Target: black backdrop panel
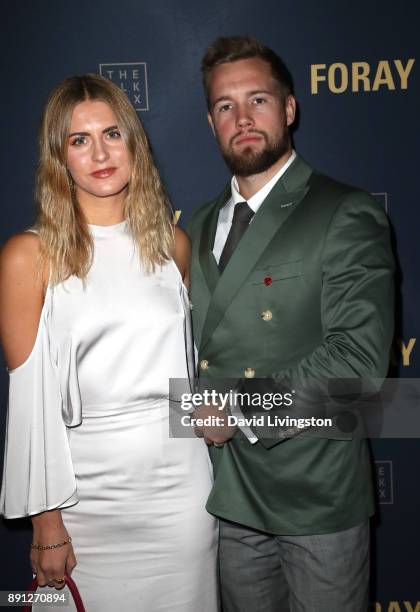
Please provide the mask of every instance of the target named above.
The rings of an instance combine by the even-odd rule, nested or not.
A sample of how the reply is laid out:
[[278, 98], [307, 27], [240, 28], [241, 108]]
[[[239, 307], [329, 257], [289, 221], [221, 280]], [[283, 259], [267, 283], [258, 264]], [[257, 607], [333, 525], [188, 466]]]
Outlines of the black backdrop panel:
[[[419, 345], [420, 286], [418, 282], [420, 213], [418, 204], [419, 70], [418, 2], [355, 0], [351, 3], [267, 0], [263, 3], [248, 0], [178, 1], [165, 0], [93, 0], [13, 2], [2, 1], [1, 44], [2, 110], [0, 114], [2, 141], [2, 214], [1, 240], [30, 225], [34, 217], [33, 182], [37, 156], [37, 133], [41, 110], [50, 89], [67, 75], [95, 72], [107, 75], [127, 90], [149, 134], [155, 156], [175, 209], [182, 211], [179, 223], [184, 224], [193, 209], [219, 192], [228, 176], [207, 123], [199, 70], [200, 59], [207, 44], [219, 35], [252, 34], [276, 50], [285, 60], [293, 74], [301, 119], [295, 138], [296, 149], [317, 169], [376, 194], [390, 215], [401, 274], [393, 371], [403, 377], [420, 376]], [[372, 600], [375, 611], [420, 610], [418, 520], [420, 505], [417, 473], [420, 462], [420, 444], [415, 440], [376, 440], [372, 445], [376, 468], [379, 512], [373, 532]], [[26, 548], [31, 536], [26, 521], [3, 521], [0, 525], [2, 548], [0, 589], [24, 587], [30, 576]], [[8, 377], [3, 369], [0, 379], [1, 436], [3, 440]]]

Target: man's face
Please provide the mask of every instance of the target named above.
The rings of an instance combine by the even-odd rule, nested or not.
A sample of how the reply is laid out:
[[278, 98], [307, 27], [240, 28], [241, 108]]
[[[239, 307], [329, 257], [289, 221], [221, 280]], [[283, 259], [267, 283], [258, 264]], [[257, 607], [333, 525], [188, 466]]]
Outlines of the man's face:
[[252, 58], [221, 64], [213, 70], [210, 77], [210, 109], [208, 119], [219, 144], [223, 156], [232, 173], [238, 176], [249, 176], [266, 171], [290, 151], [291, 146], [288, 126], [294, 122], [296, 104], [292, 95], [283, 101], [276, 82], [272, 75], [270, 65], [260, 58]]

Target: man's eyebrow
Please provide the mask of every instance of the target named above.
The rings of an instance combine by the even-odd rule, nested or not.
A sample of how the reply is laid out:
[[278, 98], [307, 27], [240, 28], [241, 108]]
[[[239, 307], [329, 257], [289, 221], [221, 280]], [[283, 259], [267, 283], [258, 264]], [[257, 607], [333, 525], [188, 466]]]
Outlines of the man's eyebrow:
[[[74, 132], [69, 134], [69, 137], [78, 136], [89, 136], [89, 132], [81, 131], [77, 131], [79, 132]], [[106, 128], [101, 132], [104, 133], [108, 133], [113, 130], [118, 129], [118, 126], [117, 125], [113, 125]]]
[[[274, 96], [276, 95], [274, 91], [272, 90], [258, 89], [256, 90], [252, 90], [246, 93], [247, 96], [251, 96], [259, 94], [269, 95]], [[212, 105], [213, 107], [220, 102], [225, 101], [229, 101], [234, 97], [232, 96], [223, 95], [218, 98], [214, 101]]]
[[253, 90], [249, 92], [248, 93], [249, 96], [251, 96], [259, 94], [271, 95], [275, 95], [275, 93], [273, 90], [269, 90], [260, 89], [256, 90]]

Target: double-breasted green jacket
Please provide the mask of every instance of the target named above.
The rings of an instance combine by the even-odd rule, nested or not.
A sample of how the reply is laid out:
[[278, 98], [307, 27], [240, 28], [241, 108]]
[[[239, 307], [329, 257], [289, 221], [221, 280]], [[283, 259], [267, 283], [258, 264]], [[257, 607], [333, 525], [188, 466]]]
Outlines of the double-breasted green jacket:
[[[379, 378], [386, 376], [393, 330], [393, 264], [387, 219], [383, 208], [368, 194], [316, 173], [298, 155], [260, 207], [221, 275], [212, 252], [219, 211], [231, 196], [229, 184], [218, 198], [196, 210], [187, 229], [192, 242], [191, 295], [193, 310], [193, 327], [198, 353], [199, 374], [210, 378], [275, 377], [296, 386], [308, 379]], [[207, 505], [208, 511], [220, 517], [270, 533], [302, 535], [333, 532], [354, 526], [372, 514], [374, 509], [369, 451], [366, 440], [333, 434], [326, 439], [300, 435], [288, 439], [276, 438], [275, 428], [273, 434], [253, 444], [240, 432], [221, 448], [210, 448], [216, 478]]]

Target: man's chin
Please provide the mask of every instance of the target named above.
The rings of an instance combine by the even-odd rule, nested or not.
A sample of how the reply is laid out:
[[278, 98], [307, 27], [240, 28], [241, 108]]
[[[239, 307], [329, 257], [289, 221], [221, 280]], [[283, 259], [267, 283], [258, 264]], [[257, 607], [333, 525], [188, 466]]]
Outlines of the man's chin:
[[257, 153], [252, 148], [248, 147], [238, 155], [228, 155], [224, 156], [225, 162], [232, 173], [237, 176], [246, 177], [264, 172], [270, 168], [278, 159], [268, 158]]
[[255, 147], [248, 145], [237, 153], [233, 155], [233, 158], [237, 160], [239, 164], [249, 164], [258, 163], [259, 158], [264, 154], [260, 147]]

